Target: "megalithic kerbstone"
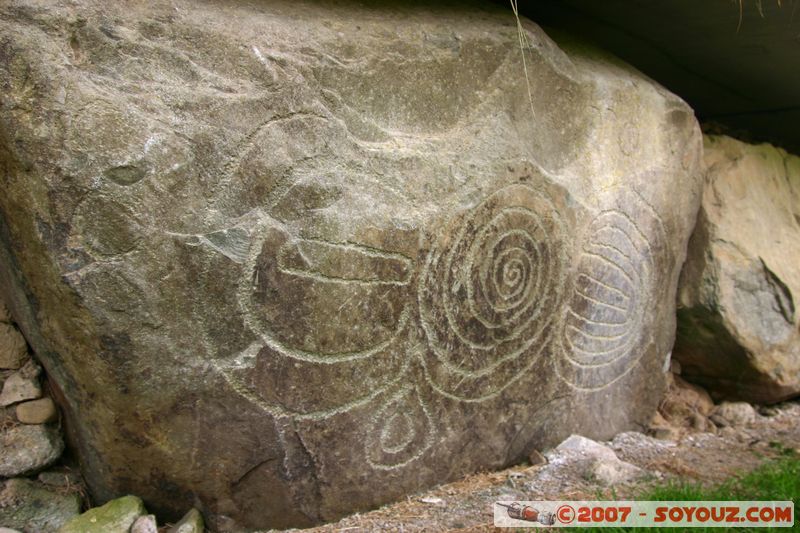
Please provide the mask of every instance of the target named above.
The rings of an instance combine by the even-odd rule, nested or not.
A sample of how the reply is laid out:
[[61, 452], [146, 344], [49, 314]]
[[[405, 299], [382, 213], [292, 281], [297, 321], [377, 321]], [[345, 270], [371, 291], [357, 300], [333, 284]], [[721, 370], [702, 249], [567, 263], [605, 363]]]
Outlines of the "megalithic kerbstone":
[[521, 51], [513, 14], [501, 7], [462, 3], [455, 7], [298, 3], [227, 4], [174, 1], [127, 4], [80, 0], [70, 5], [8, 1], [0, 8], [0, 284], [15, 318], [50, 376], [56, 399], [65, 413], [69, 438], [96, 502], [131, 493], [142, 497], [149, 510], [173, 520], [194, 505], [216, 530], [312, 525], [480, 470], [504, 467], [575, 432], [599, 439], [648, 422], [664, 388], [662, 368], [673, 343], [676, 280], [699, 201], [701, 139], [691, 109], [678, 98], [619, 61], [580, 44], [552, 41], [534, 23], [523, 21], [529, 45]]

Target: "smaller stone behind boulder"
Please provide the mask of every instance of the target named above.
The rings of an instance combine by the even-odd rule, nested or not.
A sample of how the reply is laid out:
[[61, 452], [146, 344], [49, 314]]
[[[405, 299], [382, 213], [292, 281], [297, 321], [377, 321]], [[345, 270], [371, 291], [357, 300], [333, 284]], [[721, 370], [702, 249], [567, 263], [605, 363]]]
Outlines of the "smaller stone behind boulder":
[[612, 449], [588, 438], [578, 435], [572, 435], [565, 440], [556, 448], [556, 452], [566, 452], [572, 454], [579, 454], [589, 458], [611, 460], [617, 459], [616, 455]]
[[660, 412], [656, 411], [651, 420], [648, 427], [648, 433], [657, 439], [663, 441], [676, 441], [680, 439], [683, 431], [679, 428], [672, 425]]
[[725, 426], [727, 425], [739, 427], [745, 427], [751, 424], [755, 421], [757, 414], [754, 408], [748, 402], [721, 402], [715, 409], [711, 417], [718, 425]]
[[800, 270], [797, 266], [800, 255], [800, 158], [767, 144], [749, 145], [727, 137], [707, 136], [705, 140], [704, 160], [707, 167], [707, 178], [695, 229], [689, 242], [678, 291], [677, 331], [673, 355], [680, 362], [682, 376], [707, 388], [715, 399], [742, 400], [758, 403], [776, 403], [800, 394], [800, 298]]
[[0, 308], [0, 369], [17, 369], [21, 367], [27, 357], [27, 344], [23, 336], [15, 326], [7, 323], [2, 323], [2, 311]]
[[609, 486], [629, 482], [643, 477], [647, 474], [637, 466], [620, 460], [614, 451], [610, 447], [579, 435], [573, 435], [564, 441], [554, 450], [546, 454], [549, 463], [546, 468], [558, 468], [565, 467], [575, 469], [586, 479], [602, 485]]
[[59, 533], [128, 533], [138, 517], [146, 514], [146, 510], [141, 499], [135, 496], [128, 495], [111, 501], [102, 506], [91, 509], [67, 522], [59, 531]]
[[0, 435], [0, 477], [12, 477], [26, 474], [40, 470], [54, 462], [62, 453], [64, 445], [61, 435], [56, 429], [45, 425], [22, 425], [5, 430]]
[[130, 530], [130, 533], [158, 533], [158, 528], [156, 519], [154, 515], [144, 515], [137, 518]]
[[17, 420], [25, 424], [41, 424], [55, 420], [57, 416], [56, 408], [52, 399], [46, 397], [35, 400], [28, 401], [17, 404], [16, 409]]
[[169, 530], [169, 533], [203, 533], [204, 529], [204, 524], [202, 516], [196, 509], [191, 509], [178, 523]]
[[7, 480], [0, 494], [0, 524], [18, 529], [26, 533], [31, 532], [55, 532], [66, 522], [80, 513], [81, 498], [76, 494], [67, 494], [50, 490], [38, 483], [22, 478]]
[[671, 440], [677, 439], [682, 434], [688, 431], [715, 432], [717, 427], [707, 418], [715, 407], [712, 398], [703, 388], [683, 380], [680, 376], [668, 374], [668, 390], [658, 409], [651, 423], [650, 429], [654, 435]]
[[0, 394], [0, 406], [6, 407], [22, 401], [34, 399], [41, 397], [42, 391], [37, 379], [24, 378], [18, 373], [14, 373], [6, 381]]

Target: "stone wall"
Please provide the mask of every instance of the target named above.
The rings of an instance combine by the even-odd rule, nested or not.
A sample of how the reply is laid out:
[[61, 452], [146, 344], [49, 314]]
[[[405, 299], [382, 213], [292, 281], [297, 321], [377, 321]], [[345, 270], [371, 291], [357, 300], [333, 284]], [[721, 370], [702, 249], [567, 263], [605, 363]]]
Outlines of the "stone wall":
[[43, 385], [42, 369], [30, 355], [26, 341], [14, 323], [6, 306], [0, 298], [0, 408], [0, 525], [25, 531], [55, 531], [68, 520], [80, 512], [82, 486], [79, 473], [63, 468], [46, 469], [59, 460], [64, 448], [64, 444], [58, 422], [59, 417], [55, 404]]

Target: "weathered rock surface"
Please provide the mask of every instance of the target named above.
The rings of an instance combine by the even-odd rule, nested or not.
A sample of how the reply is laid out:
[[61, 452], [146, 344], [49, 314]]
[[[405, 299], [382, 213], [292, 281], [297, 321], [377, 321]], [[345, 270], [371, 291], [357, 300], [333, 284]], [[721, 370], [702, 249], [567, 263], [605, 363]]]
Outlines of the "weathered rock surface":
[[0, 477], [10, 477], [27, 474], [41, 469], [51, 464], [60, 456], [64, 446], [63, 440], [57, 429], [44, 425], [20, 425], [0, 432]]
[[675, 426], [658, 411], [657, 411], [648, 425], [647, 432], [659, 440], [673, 441], [678, 440], [683, 432], [682, 428]]
[[0, 406], [5, 407], [22, 401], [36, 399], [42, 397], [42, 391], [39, 381], [39, 376], [41, 372], [41, 367], [31, 360], [16, 372], [10, 375], [3, 384], [2, 391], [0, 394]]
[[725, 137], [706, 137], [705, 162], [708, 168], [708, 177], [696, 228], [691, 239], [687, 261], [682, 273], [679, 292], [679, 329], [674, 355], [681, 363], [683, 377], [704, 386], [719, 397], [760, 402], [775, 402], [800, 394], [800, 315], [795, 308], [800, 289], [800, 167], [800, 158], [768, 145], [753, 146]]
[[77, 494], [62, 493], [50, 490], [38, 483], [22, 478], [6, 480], [0, 492], [0, 524], [17, 529], [25, 533], [56, 533], [62, 525], [80, 513], [81, 499]]
[[617, 459], [615, 452], [610, 447], [580, 435], [571, 435], [570, 437], [558, 445], [555, 449], [556, 454], [587, 458], [593, 460], [599, 459], [608, 461]]
[[28, 424], [43, 424], [55, 420], [57, 416], [57, 412], [54, 402], [49, 398], [41, 398], [36, 400], [28, 401], [16, 405], [16, 414], [17, 418], [21, 423]]
[[139, 517], [146, 514], [146, 510], [141, 499], [135, 496], [128, 495], [108, 502], [102, 506], [93, 508], [71, 519], [60, 528], [59, 533], [129, 533], [132, 526]]
[[717, 406], [711, 416], [715, 423], [721, 426], [747, 426], [753, 423], [758, 416], [754, 408], [746, 402], [723, 402]]
[[[17, 328], [10, 324], [0, 322], [0, 369], [18, 369], [24, 362], [27, 356], [27, 345], [22, 335]], [[0, 303], [0, 319], [4, 318], [2, 317], [3, 312], [2, 303]]]
[[562, 51], [537, 27], [526, 21], [530, 101], [514, 20], [508, 9], [462, 3], [452, 10], [407, 6], [377, 8], [282, 1], [221, 6], [180, 1], [128, 5], [80, 0], [74, 4], [7, 2], [0, 7], [0, 160], [5, 178], [0, 183], [0, 282], [18, 322], [55, 385], [92, 494], [101, 501], [126, 493], [138, 494], [172, 520], [196, 504], [214, 528], [307, 525], [398, 498], [409, 491], [524, 459], [532, 449], [555, 445], [575, 430], [598, 439], [647, 424], [663, 390], [663, 366], [674, 337], [674, 292], [699, 198], [700, 134], [687, 105], [628, 67], [591, 49], [565, 43]]
[[11, 323], [11, 317], [7, 307], [4, 302], [0, 299], [0, 323]]
[[658, 438], [669, 439], [673, 440], [679, 438], [681, 434], [689, 431], [716, 432], [716, 427], [709, 417], [715, 407], [713, 400], [706, 390], [684, 380], [678, 375], [668, 374], [668, 389], [659, 406], [658, 411], [650, 423], [649, 431]]
[[178, 523], [171, 527], [168, 533], [203, 533], [204, 529], [204, 522], [201, 514], [195, 509], [191, 509]]
[[158, 533], [158, 528], [156, 519], [154, 515], [144, 515], [137, 518], [134, 522], [130, 529], [130, 533]]
[[564, 468], [577, 471], [584, 478], [603, 485], [610, 486], [635, 480], [643, 477], [647, 474], [638, 467], [619, 459], [613, 449], [606, 445], [579, 435], [572, 435], [553, 450], [547, 453], [548, 464], [547, 468], [555, 469]]
[[606, 486], [613, 486], [624, 483], [628, 483], [641, 478], [646, 477], [647, 473], [640, 468], [634, 465], [620, 460], [610, 461], [597, 460], [592, 463], [590, 468], [586, 473], [587, 479], [595, 481], [600, 484]]

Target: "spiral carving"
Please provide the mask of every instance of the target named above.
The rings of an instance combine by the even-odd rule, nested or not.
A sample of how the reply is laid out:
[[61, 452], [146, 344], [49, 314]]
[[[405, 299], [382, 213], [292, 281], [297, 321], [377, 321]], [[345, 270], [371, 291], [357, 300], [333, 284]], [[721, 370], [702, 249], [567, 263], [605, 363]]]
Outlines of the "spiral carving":
[[535, 358], [533, 347], [543, 345], [547, 328], [560, 297], [566, 258], [567, 225], [561, 214], [567, 210], [557, 208], [549, 191], [536, 189], [526, 184], [515, 184], [497, 191], [476, 207], [453, 221], [454, 231], [443, 230], [443, 236], [430, 253], [420, 281], [420, 317], [431, 351], [426, 364], [429, 379], [438, 391], [462, 400], [481, 400], [498, 393], [515, 379]]

